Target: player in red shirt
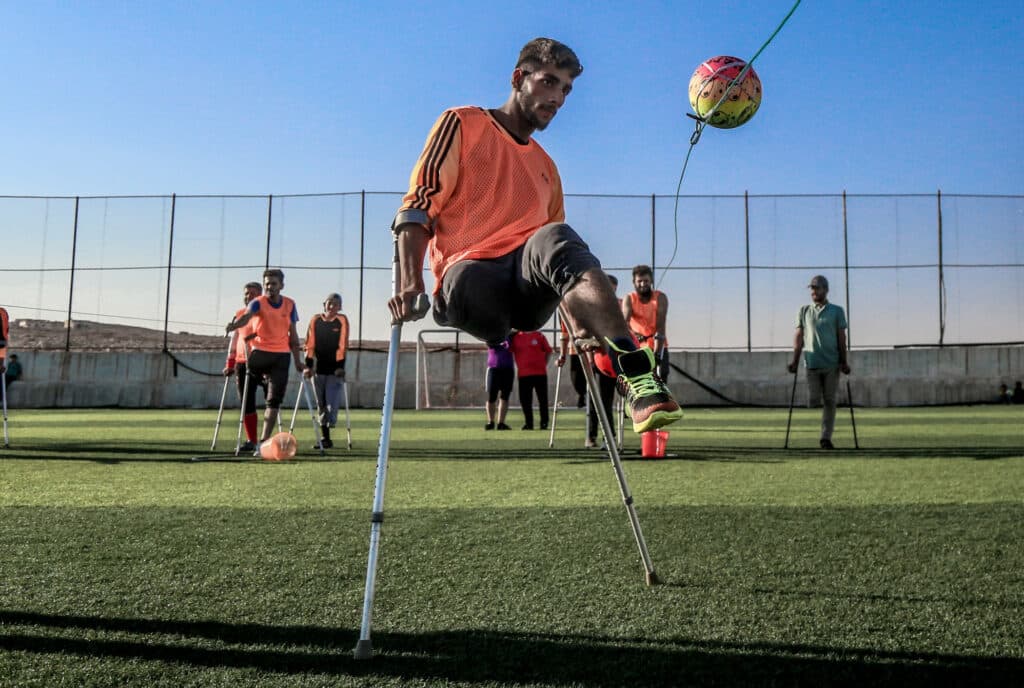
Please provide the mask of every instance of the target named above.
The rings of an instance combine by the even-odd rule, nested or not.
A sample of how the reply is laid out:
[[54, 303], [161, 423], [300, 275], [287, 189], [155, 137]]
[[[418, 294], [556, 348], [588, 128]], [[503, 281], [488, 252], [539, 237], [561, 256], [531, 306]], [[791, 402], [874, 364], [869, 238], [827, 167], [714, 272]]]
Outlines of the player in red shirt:
[[547, 429], [549, 422], [547, 372], [547, 366], [553, 349], [543, 335], [537, 331], [513, 333], [510, 343], [510, 349], [514, 357], [517, 369], [519, 397], [525, 421], [523, 430], [534, 430], [532, 406], [533, 395], [536, 394], [539, 408], [541, 430]]
[[603, 372], [616, 376], [628, 398], [635, 432], [643, 432], [677, 421], [683, 414], [667, 387], [655, 374], [653, 353], [636, 345], [626, 325], [613, 290], [599, 262], [582, 238], [565, 222], [564, 198], [557, 166], [531, 135], [547, 127], [561, 108], [583, 68], [573, 50], [552, 39], [538, 38], [524, 45], [511, 75], [511, 94], [500, 108], [460, 107], [447, 110], [438, 118], [411, 173], [409, 189], [391, 227], [396, 236], [399, 267], [397, 293], [387, 302], [394, 322], [412, 321], [424, 316], [413, 307], [425, 289], [422, 266], [428, 253], [435, 280], [433, 313], [436, 323], [461, 329], [493, 346], [504, 340], [511, 330], [534, 331], [546, 324], [560, 305], [566, 310], [574, 333], [580, 339], [595, 339], [600, 350], [596, 357]]

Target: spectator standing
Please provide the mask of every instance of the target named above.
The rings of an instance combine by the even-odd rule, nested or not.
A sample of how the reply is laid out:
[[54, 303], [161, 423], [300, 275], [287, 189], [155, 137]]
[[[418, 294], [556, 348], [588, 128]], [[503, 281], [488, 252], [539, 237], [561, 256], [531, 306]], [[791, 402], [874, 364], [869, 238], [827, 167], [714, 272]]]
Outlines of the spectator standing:
[[809, 393], [808, 406], [816, 406], [820, 403], [823, 407], [819, 446], [824, 449], [835, 449], [831, 439], [834, 431], [836, 410], [836, 393], [840, 372], [849, 375], [846, 329], [848, 325], [844, 310], [827, 299], [829, 288], [828, 279], [822, 275], [815, 275], [808, 286], [811, 291], [812, 303], [801, 307], [797, 319], [792, 360], [787, 367], [790, 373], [796, 373], [802, 352], [805, 365]]
[[510, 339], [510, 349], [514, 357], [519, 382], [518, 391], [524, 417], [523, 430], [534, 430], [534, 421], [532, 407], [533, 396], [536, 395], [539, 407], [540, 429], [547, 429], [549, 421], [547, 367], [550, 356], [553, 350], [541, 332], [537, 331], [515, 332]]
[[505, 422], [507, 414], [510, 395], [514, 384], [515, 374], [514, 357], [510, 350], [510, 343], [508, 339], [495, 346], [488, 347], [488, 354], [485, 387], [487, 395], [485, 406], [487, 420], [484, 430], [511, 430]]

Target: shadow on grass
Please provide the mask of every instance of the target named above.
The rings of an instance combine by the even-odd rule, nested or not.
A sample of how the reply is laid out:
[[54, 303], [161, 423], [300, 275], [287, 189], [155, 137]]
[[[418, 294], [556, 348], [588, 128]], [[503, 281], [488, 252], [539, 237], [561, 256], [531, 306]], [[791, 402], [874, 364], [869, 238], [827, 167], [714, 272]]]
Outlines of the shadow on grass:
[[[640, 456], [638, 449], [631, 448], [619, 452], [622, 460], [685, 461], [705, 461], [739, 463], [776, 463], [813, 458], [942, 459], [1004, 460], [1024, 457], [1024, 447], [941, 447], [873, 446], [869, 448], [838, 447], [834, 450], [823, 450], [816, 446], [784, 448], [727, 444], [680, 444], [669, 445], [666, 457], [648, 459]], [[192, 462], [195, 457], [203, 462], [261, 462], [250, 456], [234, 456], [233, 447], [221, 452], [208, 452], [205, 447], [187, 446], [173, 449], [167, 442], [97, 443], [58, 443], [28, 448], [15, 447], [0, 450], [0, 459], [12, 460], [88, 461], [111, 465], [126, 462]], [[498, 445], [490, 449], [476, 445], [462, 446], [458, 443], [433, 442], [416, 445], [404, 442], [392, 442], [389, 453], [391, 459], [440, 460], [507, 461], [511, 459], [530, 460], [561, 460], [571, 464], [584, 464], [608, 459], [604, 450], [586, 449], [580, 446], [530, 447]], [[346, 461], [376, 459], [377, 445], [352, 448], [334, 448], [321, 457], [312, 450], [301, 451], [296, 461]]]
[[[150, 661], [205, 668], [242, 668], [287, 675], [313, 673], [342, 678], [364, 677], [368, 686], [376, 679], [551, 685], [576, 685], [589, 687], [711, 685], [880, 685], [923, 686], [946, 685], [1020, 685], [1024, 677], [1024, 659], [972, 656], [943, 653], [883, 651], [853, 648], [759, 642], [749, 643], [693, 640], [681, 637], [659, 640], [465, 630], [416, 633], [380, 633], [374, 636], [376, 656], [373, 660], [355, 661], [350, 653], [358, 637], [356, 630], [303, 626], [281, 626], [54, 615], [0, 610], [0, 649], [54, 657], [54, 672], [67, 676], [69, 655], [103, 660]], [[96, 633], [109, 633], [121, 636], [105, 639]]]

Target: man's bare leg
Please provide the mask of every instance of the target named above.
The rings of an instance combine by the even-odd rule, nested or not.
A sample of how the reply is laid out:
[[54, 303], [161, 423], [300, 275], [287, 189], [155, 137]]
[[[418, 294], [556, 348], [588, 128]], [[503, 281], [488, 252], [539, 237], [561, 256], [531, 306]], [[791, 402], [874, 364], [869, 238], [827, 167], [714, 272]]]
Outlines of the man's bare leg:
[[271, 437], [276, 426], [277, 420], [279, 413], [279, 408], [267, 407], [264, 414], [264, 421], [260, 444]]
[[585, 339], [596, 337], [602, 340], [606, 338], [613, 341], [621, 339], [632, 339], [622, 314], [619, 301], [605, 272], [600, 268], [592, 268], [584, 273], [581, 278], [563, 298], [563, 305], [568, 314], [572, 331], [577, 339]]
[[621, 390], [627, 398], [635, 432], [642, 433], [674, 422], [682, 418], [682, 412], [668, 389], [655, 373], [656, 362], [650, 349], [638, 349], [629, 331], [613, 289], [603, 270], [595, 267], [584, 273], [579, 281], [563, 298], [562, 309], [580, 349], [593, 349], [595, 365], [604, 373], [617, 375]]

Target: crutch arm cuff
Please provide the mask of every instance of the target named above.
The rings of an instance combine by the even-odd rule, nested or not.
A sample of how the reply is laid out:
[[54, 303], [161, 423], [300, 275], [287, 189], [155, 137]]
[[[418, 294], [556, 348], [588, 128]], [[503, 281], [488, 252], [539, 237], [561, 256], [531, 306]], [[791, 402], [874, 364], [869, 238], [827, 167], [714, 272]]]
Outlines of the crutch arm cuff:
[[426, 231], [428, 235], [433, 236], [433, 232], [430, 226], [430, 220], [428, 214], [423, 209], [400, 209], [392, 222], [391, 229], [396, 236], [406, 225], [417, 225], [421, 227]]

